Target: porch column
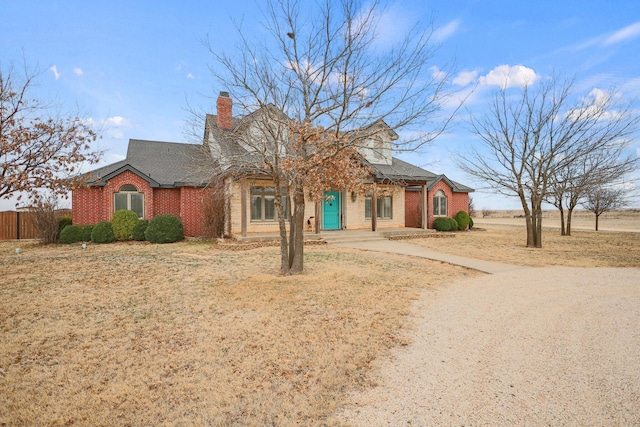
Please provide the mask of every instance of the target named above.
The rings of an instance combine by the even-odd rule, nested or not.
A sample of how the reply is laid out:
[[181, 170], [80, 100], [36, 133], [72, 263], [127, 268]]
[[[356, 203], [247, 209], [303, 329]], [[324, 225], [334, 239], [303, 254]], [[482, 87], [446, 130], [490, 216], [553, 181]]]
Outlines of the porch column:
[[422, 187], [421, 196], [421, 209], [422, 213], [421, 217], [421, 228], [423, 229], [427, 229], [428, 227], [428, 214], [427, 191], [427, 187], [426, 183], [421, 186]]
[[246, 179], [242, 178], [240, 182], [241, 188], [241, 201], [240, 205], [241, 213], [241, 233], [242, 237], [246, 237], [247, 233], [247, 198]]
[[315, 232], [316, 234], [320, 234], [321, 214], [321, 204], [318, 202], [314, 202], [315, 210], [315, 215], [314, 219], [315, 225]]
[[372, 188], [372, 204], [371, 202], [372, 210], [371, 214], [372, 220], [372, 231], [376, 232], [377, 228], [377, 194], [375, 182]]

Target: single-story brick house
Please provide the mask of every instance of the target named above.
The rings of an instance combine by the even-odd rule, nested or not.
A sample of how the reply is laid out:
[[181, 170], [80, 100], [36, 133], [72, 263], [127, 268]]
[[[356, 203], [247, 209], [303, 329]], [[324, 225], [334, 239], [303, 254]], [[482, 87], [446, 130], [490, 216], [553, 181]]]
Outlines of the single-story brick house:
[[[224, 91], [217, 100], [217, 115], [206, 115], [203, 144], [186, 144], [152, 141], [130, 140], [126, 159], [90, 172], [85, 187], [74, 190], [72, 196], [74, 224], [94, 224], [103, 220], [110, 220], [115, 209], [128, 209], [136, 211], [141, 218], [150, 219], [159, 214], [170, 213], [181, 218], [185, 226], [185, 236], [196, 236], [204, 233], [203, 197], [208, 194], [204, 191], [212, 171], [205, 166], [208, 162], [221, 169], [225, 169], [225, 158], [252, 160], [251, 146], [243, 142], [254, 135], [261, 116], [258, 111], [241, 118], [232, 117], [232, 101]], [[392, 141], [399, 137], [384, 122], [380, 121], [368, 126], [371, 136], [359, 150], [363, 160], [374, 172], [372, 179], [383, 196], [372, 200], [371, 194], [359, 195], [349, 189], [328, 189], [325, 200], [319, 204], [309, 200], [304, 206], [310, 230], [378, 229], [407, 227], [431, 228], [437, 216], [452, 216], [460, 210], [468, 210], [469, 194], [473, 189], [408, 163], [392, 156]], [[278, 229], [274, 199], [275, 188], [271, 180], [255, 168], [248, 168], [246, 173], [229, 175], [223, 183], [225, 202], [224, 213], [225, 235], [245, 236], [255, 233], [276, 233]]]

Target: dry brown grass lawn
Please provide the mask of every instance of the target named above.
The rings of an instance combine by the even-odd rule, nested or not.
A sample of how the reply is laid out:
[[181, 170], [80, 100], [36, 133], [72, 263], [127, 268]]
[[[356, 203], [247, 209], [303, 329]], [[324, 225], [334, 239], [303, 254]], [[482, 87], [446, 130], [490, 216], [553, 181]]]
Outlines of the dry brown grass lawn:
[[468, 232], [456, 232], [454, 238], [440, 239], [421, 239], [408, 242], [445, 253], [474, 258], [528, 266], [558, 265], [584, 267], [610, 266], [615, 267], [640, 267], [640, 232], [621, 232], [578, 230], [574, 229], [571, 236], [560, 236], [557, 228], [543, 228], [543, 249], [526, 248], [526, 230], [524, 225], [481, 224], [479, 230]]
[[348, 391], [366, 385], [371, 362], [393, 347], [408, 342], [402, 332], [411, 303], [423, 289], [476, 273], [430, 261], [330, 247], [307, 247], [306, 274], [292, 277], [278, 277], [278, 248], [266, 248], [243, 252], [224, 252], [202, 243], [182, 243], [169, 245], [125, 244], [43, 247], [21, 243], [22, 254], [15, 254], [16, 242], [1, 242], [0, 255], [0, 425], [14, 426], [31, 425], [217, 425], [321, 425], [341, 402]]

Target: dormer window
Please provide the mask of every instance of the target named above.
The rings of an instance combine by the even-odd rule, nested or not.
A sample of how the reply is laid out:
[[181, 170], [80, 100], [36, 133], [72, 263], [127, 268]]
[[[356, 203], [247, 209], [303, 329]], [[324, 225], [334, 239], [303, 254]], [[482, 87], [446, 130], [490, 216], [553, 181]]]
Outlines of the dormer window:
[[114, 211], [123, 210], [130, 210], [136, 213], [139, 219], [144, 217], [144, 194], [139, 192], [135, 186], [131, 184], [126, 184], [121, 187], [119, 192], [114, 194]]

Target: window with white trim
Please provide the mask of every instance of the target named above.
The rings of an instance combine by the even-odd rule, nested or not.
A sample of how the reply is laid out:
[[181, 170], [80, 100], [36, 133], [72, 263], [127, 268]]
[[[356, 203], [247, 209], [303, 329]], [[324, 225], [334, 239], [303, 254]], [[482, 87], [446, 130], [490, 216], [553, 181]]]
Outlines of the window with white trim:
[[120, 191], [114, 194], [114, 211], [123, 210], [130, 210], [136, 213], [140, 219], [144, 217], [144, 194], [139, 192], [135, 186], [131, 184], [126, 184], [120, 188]]
[[[376, 208], [377, 218], [380, 219], [392, 219], [392, 196], [386, 196], [377, 198]], [[369, 191], [365, 196], [365, 219], [372, 219], [372, 197]]]
[[433, 212], [434, 216], [447, 216], [447, 198], [442, 190], [438, 190], [435, 195], [433, 200], [433, 204], [434, 210]]
[[[251, 217], [251, 221], [275, 221], [277, 218], [277, 212], [275, 204], [275, 187], [251, 187], [250, 203]], [[285, 214], [285, 219], [289, 219], [289, 201], [288, 199], [286, 189], [281, 190], [283, 206]]]

